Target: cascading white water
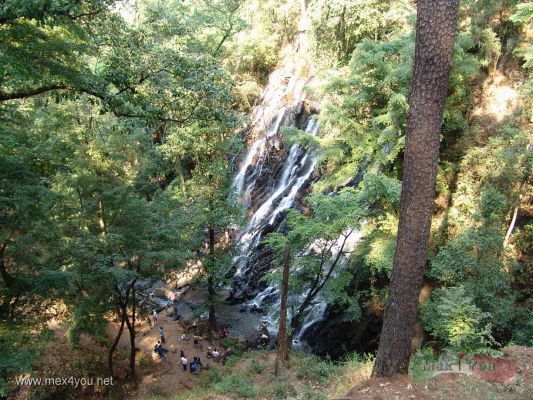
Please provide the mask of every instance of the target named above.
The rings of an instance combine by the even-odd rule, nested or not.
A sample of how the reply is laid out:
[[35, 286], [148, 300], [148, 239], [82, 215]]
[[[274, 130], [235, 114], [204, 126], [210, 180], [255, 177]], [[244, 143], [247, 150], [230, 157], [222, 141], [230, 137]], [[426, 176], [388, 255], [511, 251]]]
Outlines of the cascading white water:
[[[247, 138], [250, 142], [248, 151], [241, 163], [233, 181], [233, 188], [240, 202], [249, 212], [250, 216], [247, 224], [237, 238], [236, 253], [233, 259], [236, 270], [232, 297], [239, 300], [254, 298], [245, 304], [251, 309], [266, 311], [274, 329], [277, 324], [277, 313], [279, 309], [280, 291], [277, 285], [265, 287], [259, 284], [259, 280], [270, 268], [268, 257], [260, 259], [265, 254], [261, 246], [261, 241], [265, 239], [266, 234], [279, 229], [285, 212], [296, 204], [299, 195], [311, 180], [317, 161], [317, 155], [309, 152], [298, 144], [292, 145], [287, 152], [280, 152], [280, 130], [283, 126], [292, 125], [303, 128], [306, 122], [305, 131], [313, 135], [318, 135], [318, 123], [312, 115], [315, 111], [307, 102], [304, 87], [311, 79], [311, 73], [305, 57], [309, 45], [306, 35], [310, 20], [305, 9], [305, 2], [302, 2], [299, 29], [292, 51], [285, 52], [293, 57], [284, 60], [289, 67], [278, 69], [271, 74], [268, 82], [251, 114], [250, 125]], [[294, 337], [298, 342], [307, 328], [323, 318], [328, 304], [321, 297], [317, 297], [305, 315], [302, 330]], [[352, 251], [361, 234], [354, 231], [348, 237], [342, 252]], [[306, 293], [290, 296], [289, 303], [296, 305], [302, 302]], [[332, 246], [333, 258], [341, 251], [339, 247]], [[279, 161], [271, 161], [282, 154], [286, 155], [280, 166]], [[346, 261], [343, 256], [341, 264]], [[343, 234], [336, 242], [343, 238]], [[257, 270], [259, 263], [261, 269]]]
[[[265, 233], [276, 230], [285, 212], [295, 204], [298, 195], [310, 180], [317, 162], [317, 155], [310, 152], [298, 144], [292, 145], [284, 158], [276, 180], [267, 180], [270, 186], [265, 188], [265, 174], [270, 174], [269, 153], [273, 148], [272, 143], [279, 140], [279, 133], [281, 128], [291, 122], [289, 116], [301, 111], [305, 97], [303, 90], [305, 79], [290, 74], [286, 71], [276, 71], [271, 76], [258, 105], [252, 114], [249, 137], [254, 139], [247, 152], [233, 181], [233, 187], [241, 204], [251, 211], [247, 225], [240, 233], [237, 240], [236, 253], [233, 260], [236, 267], [235, 279], [240, 286], [255, 287], [252, 299], [245, 304], [250, 309], [267, 311], [266, 319], [270, 320], [272, 329], [276, 329], [280, 298], [280, 291], [276, 284], [259, 290], [258, 277], [254, 270], [253, 256], [265, 238]], [[327, 304], [319, 295], [310, 306], [305, 315], [302, 328], [294, 337], [297, 346], [308, 327], [324, 318]], [[342, 253], [352, 252], [361, 234], [355, 231], [347, 237]], [[314, 117], [308, 115], [305, 131], [317, 136], [319, 128], [318, 123]], [[289, 303], [296, 306], [304, 300], [306, 293], [290, 296]], [[340, 250], [340, 244], [345, 235], [341, 235], [332, 247], [332, 261]], [[342, 257], [340, 264], [346, 263], [346, 257]], [[307, 251], [313, 251], [311, 245]], [[293, 102], [286, 102], [289, 97]]]
[[[255, 184], [255, 180], [252, 180], [245, 188], [245, 179], [247, 174], [250, 170], [250, 168], [256, 169], [255, 174], [252, 170], [253, 174], [258, 175], [260, 174], [265, 158], [265, 152], [267, 140], [277, 134], [282, 120], [285, 114], [285, 108], [278, 110], [278, 114], [274, 124], [271, 128], [267, 128], [266, 134], [255, 141], [248, 152], [238, 173], [235, 177], [232, 185], [235, 189], [237, 193], [241, 195], [241, 198], [245, 198], [249, 195]], [[259, 115], [264, 116], [265, 112], [263, 110]]]
[[[347, 263], [349, 255], [353, 252], [362, 236], [361, 230], [349, 230], [342, 233], [336, 240], [324, 242], [321, 238], [307, 248], [306, 252], [314, 251], [317, 249], [331, 246], [331, 262], [342, 252], [341, 257], [338, 262], [337, 271], [341, 270], [343, 266]], [[274, 331], [277, 331], [280, 305], [280, 289], [276, 286], [269, 286], [259, 293], [249, 304], [258, 308], [264, 308], [262, 303], [266, 301], [270, 302], [266, 318]], [[302, 345], [302, 338], [305, 334], [306, 330], [314, 324], [324, 319], [327, 306], [326, 300], [319, 294], [306, 311], [300, 331], [295, 334], [293, 340], [293, 346], [298, 347]], [[307, 295], [307, 291], [301, 294], [289, 296], [288, 301], [288, 311], [290, 320], [291, 305], [297, 307], [303, 302]], [[337, 276], [337, 273], [333, 273], [332, 277]]]
[[[250, 266], [247, 261], [248, 252], [259, 244], [262, 232], [266, 225], [272, 225], [280, 214], [292, 206], [297, 195], [304, 184], [308, 182], [314, 170], [316, 163], [316, 157], [312, 156], [298, 144], [293, 144], [282, 167], [281, 177], [269, 196], [257, 209], [251, 217], [247, 225], [240, 235], [238, 242], [239, 251], [234, 260], [237, 265], [236, 276], [242, 276]], [[251, 166], [250, 153], [258, 153], [259, 149], [264, 149], [266, 138], [261, 136], [251, 148], [240, 171], [236, 176], [233, 185], [237, 190], [240, 186], [241, 196], [247, 197], [257, 182], [253, 180], [246, 185], [244, 183], [246, 172]], [[306, 131], [314, 135], [318, 134], [318, 123], [312, 117], [308, 123]], [[278, 118], [274, 127], [278, 130], [281, 118]], [[258, 141], [262, 143], [259, 147], [255, 145]], [[254, 168], [260, 168], [257, 163]], [[271, 130], [265, 134], [269, 135]]]

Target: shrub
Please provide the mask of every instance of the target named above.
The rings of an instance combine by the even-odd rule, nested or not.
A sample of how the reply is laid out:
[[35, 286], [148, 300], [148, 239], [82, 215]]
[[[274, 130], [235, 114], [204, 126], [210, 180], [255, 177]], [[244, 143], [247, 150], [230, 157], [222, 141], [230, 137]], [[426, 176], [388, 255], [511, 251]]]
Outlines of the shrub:
[[519, 345], [529, 346], [533, 346], [533, 299], [529, 299], [525, 306], [518, 308], [516, 318], [517, 323], [514, 328], [512, 339], [513, 342]]
[[200, 376], [200, 386], [203, 387], [208, 387], [221, 381], [222, 380], [222, 376], [219, 370], [217, 369], [210, 369], [210, 370], [203, 372]]
[[476, 353], [483, 352], [492, 345], [496, 344], [491, 334], [491, 324], [484, 321], [491, 315], [481, 311], [474, 303], [473, 299], [462, 286], [438, 289], [433, 292], [431, 300], [421, 307], [421, 318], [427, 330], [435, 337], [455, 351], [460, 351], [468, 353]]
[[320, 382], [326, 381], [330, 375], [338, 371], [340, 367], [329, 361], [326, 361], [321, 359], [316, 356], [310, 354], [306, 354], [299, 360], [296, 366], [296, 373], [298, 378], [303, 378], [311, 380], [316, 380]]
[[268, 386], [265, 391], [269, 398], [280, 399], [285, 399], [291, 396], [295, 396], [297, 394], [295, 388], [286, 380], [277, 379]]
[[327, 396], [323, 393], [311, 388], [305, 388], [302, 393], [302, 397], [301, 395], [302, 400], [326, 400]]
[[152, 360], [151, 356], [146, 353], [142, 352], [137, 356], [138, 364], [141, 368], [142, 367], [148, 366], [152, 364]]
[[222, 380], [215, 385], [215, 391], [218, 393], [228, 395], [231, 397], [232, 395], [241, 398], [250, 398], [255, 396], [256, 391], [251, 381], [237, 374], [234, 374], [223, 377]]
[[257, 374], [261, 374], [265, 367], [265, 366], [254, 359], [252, 361], [250, 365], [250, 372], [253, 373]]

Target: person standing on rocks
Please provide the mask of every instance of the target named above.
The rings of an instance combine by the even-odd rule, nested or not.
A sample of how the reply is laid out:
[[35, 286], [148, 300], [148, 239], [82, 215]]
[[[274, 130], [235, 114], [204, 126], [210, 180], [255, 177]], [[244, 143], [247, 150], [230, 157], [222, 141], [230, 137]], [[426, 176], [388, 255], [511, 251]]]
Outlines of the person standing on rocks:
[[166, 341], [164, 334], [164, 330], [162, 326], [159, 327], [159, 332], [162, 344], [163, 343], [167, 342]]

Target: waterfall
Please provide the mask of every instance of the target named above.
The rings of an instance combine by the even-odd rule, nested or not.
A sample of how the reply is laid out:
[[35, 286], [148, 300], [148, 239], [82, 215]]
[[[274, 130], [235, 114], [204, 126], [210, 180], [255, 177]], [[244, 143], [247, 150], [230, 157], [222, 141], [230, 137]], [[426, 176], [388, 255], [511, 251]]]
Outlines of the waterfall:
[[[292, 206], [297, 195], [304, 185], [308, 183], [316, 165], [316, 158], [298, 144], [292, 145], [282, 166], [280, 178], [265, 201], [257, 207], [245, 228], [241, 233], [238, 242], [239, 250], [233, 261], [237, 264], [236, 276], [243, 277], [250, 265], [248, 261], [248, 252], [258, 246], [263, 236], [263, 232], [267, 226], [273, 226], [278, 216]], [[251, 192], [256, 185], [256, 181], [261, 173], [255, 171], [263, 168], [264, 153], [266, 146], [266, 136], [272, 135], [272, 131], [268, 131], [264, 136], [260, 138], [253, 144], [245, 158], [240, 170], [234, 180], [233, 186], [241, 198], [248, 198]], [[315, 119], [310, 118], [305, 131], [315, 135], [318, 131], [318, 124]], [[278, 116], [274, 129], [279, 129], [281, 118]], [[251, 162], [254, 158], [259, 160], [254, 167]], [[245, 184], [245, 175], [249, 174], [248, 184]], [[242, 203], [249, 204], [249, 200]]]
[[[248, 133], [249, 147], [234, 178], [232, 186], [240, 203], [248, 210], [248, 222], [237, 237], [236, 250], [233, 260], [236, 270], [233, 288], [233, 296], [244, 302], [244, 308], [263, 312], [270, 323], [271, 329], [276, 329], [280, 302], [280, 291], [278, 285], [267, 286], [259, 281], [272, 267], [272, 257], [261, 243], [268, 233], [281, 229], [285, 211], [298, 204], [298, 197], [310, 182], [317, 162], [317, 156], [297, 143], [287, 148], [281, 144], [280, 130], [286, 126], [295, 126], [315, 136], [319, 134], [319, 126], [317, 120], [311, 113], [303, 90], [306, 80], [293, 72], [280, 70], [273, 73], [260, 99], [259, 103], [252, 112], [250, 128]], [[309, 327], [324, 318], [327, 304], [323, 298], [318, 296], [308, 309], [304, 318], [302, 329], [294, 336], [296, 345], [300, 344], [302, 336]], [[360, 232], [353, 231], [348, 237], [343, 252], [352, 251], [360, 237]], [[332, 261], [337, 255], [344, 236], [340, 236], [332, 247]], [[302, 302], [306, 293], [289, 296], [289, 304], [298, 304]], [[343, 257], [340, 263], [345, 263], [347, 257]], [[312, 244], [307, 251], [313, 251]]]
[[[306, 33], [309, 23], [305, 7], [302, 6], [300, 29], [292, 50], [286, 52], [290, 59], [284, 59], [284, 65], [270, 74], [268, 83], [262, 92], [252, 111], [246, 138], [248, 149], [237, 169], [232, 185], [238, 201], [247, 211], [248, 217], [246, 226], [238, 233], [233, 261], [236, 271], [231, 290], [231, 300], [243, 305], [241, 310], [261, 311], [271, 323], [271, 328], [276, 330], [280, 299], [279, 285], [268, 285], [260, 279], [272, 269], [273, 253], [262, 242], [270, 232], [286, 230], [285, 216], [288, 209], [300, 206], [299, 198], [305, 191], [313, 177], [318, 156], [297, 143], [289, 147], [284, 144], [280, 134], [283, 127], [293, 126], [312, 135], [319, 135], [319, 125], [314, 115], [319, 108], [317, 103], [308, 98], [304, 88], [313, 79], [305, 60], [308, 44]], [[307, 311], [301, 331], [295, 335], [295, 342], [299, 342], [307, 329], [326, 315], [327, 303], [319, 295]], [[343, 252], [354, 247], [360, 236], [360, 232], [353, 231], [349, 236]], [[289, 295], [288, 304], [299, 304], [305, 298], [306, 292], [299, 295]], [[333, 246], [333, 257], [337, 256], [340, 249]], [[341, 264], [346, 262], [346, 257], [342, 257]], [[336, 241], [341, 244], [342, 235]]]
[[[315, 248], [322, 248], [331, 246], [331, 254], [330, 263], [334, 260], [341, 250], [343, 254], [339, 260], [336, 271], [342, 270], [342, 267], [346, 265], [349, 256], [356, 247], [362, 236], [362, 231], [353, 229], [343, 232], [337, 239], [330, 241], [326, 241], [319, 239], [312, 244], [307, 248], [306, 252], [310, 252], [315, 250]], [[268, 320], [271, 328], [276, 331], [278, 327], [278, 314], [280, 307], [280, 290], [277, 284], [274, 286], [270, 286], [258, 293], [256, 297], [249, 302], [249, 306], [255, 307], [259, 309], [265, 308], [263, 302], [269, 304], [267, 314], [265, 319]], [[327, 306], [327, 301], [319, 294], [306, 311], [301, 329], [293, 336], [293, 346], [297, 348], [305, 345], [302, 340], [308, 328], [325, 318]], [[290, 321], [291, 305], [297, 306], [302, 303], [307, 295], [307, 291], [298, 295], [293, 294], [288, 297], [288, 317]], [[333, 273], [332, 278], [337, 277], [337, 273]]]

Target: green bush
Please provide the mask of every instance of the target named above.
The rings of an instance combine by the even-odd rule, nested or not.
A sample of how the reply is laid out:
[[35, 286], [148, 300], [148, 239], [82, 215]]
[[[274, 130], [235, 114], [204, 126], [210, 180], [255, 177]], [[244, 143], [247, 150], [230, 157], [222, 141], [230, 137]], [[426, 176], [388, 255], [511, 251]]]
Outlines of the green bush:
[[138, 361], [138, 365], [141, 367], [148, 366], [152, 364], [152, 360], [151, 356], [143, 352], [142, 352], [138, 355], [137, 359]]
[[203, 372], [200, 376], [200, 386], [203, 387], [208, 387], [221, 381], [222, 381], [222, 375], [218, 369], [210, 369], [210, 370]]
[[227, 395], [232, 396], [237, 396], [237, 398], [251, 398], [256, 395], [256, 391], [251, 381], [237, 374], [231, 374], [233, 375], [224, 376], [221, 381], [215, 384], [215, 391], [218, 393]]
[[267, 386], [265, 391], [268, 398], [279, 399], [285, 399], [291, 396], [295, 396], [297, 394], [295, 388], [286, 380], [277, 379]]
[[297, 378], [303, 378], [311, 380], [316, 380], [320, 382], [326, 381], [330, 375], [338, 371], [339, 370], [339, 366], [329, 361], [325, 361], [314, 355], [307, 354], [300, 358], [295, 366]]
[[327, 397], [324, 393], [311, 388], [305, 388], [302, 393], [301, 396], [302, 400], [325, 400], [328, 398]]
[[257, 374], [261, 374], [265, 367], [265, 366], [254, 359], [253, 359], [250, 365], [250, 372], [253, 373]]
[[527, 346], [533, 346], [533, 299], [529, 299], [526, 305], [523, 307], [518, 308], [515, 319], [517, 322], [514, 328], [512, 336], [512, 340], [515, 344]]
[[421, 318], [426, 328], [431, 334], [453, 350], [469, 353], [485, 352], [491, 346], [497, 344], [491, 334], [491, 323], [484, 322], [490, 317], [489, 313], [482, 312], [474, 303], [473, 299], [462, 286], [443, 289], [437, 289], [433, 292], [431, 300], [421, 307]]
[[227, 338], [226, 340], [225, 338], [223, 345], [228, 351], [231, 355], [232, 356], [238, 357], [242, 356], [245, 352], [245, 348], [244, 344], [239, 344], [238, 340], [234, 338]]

